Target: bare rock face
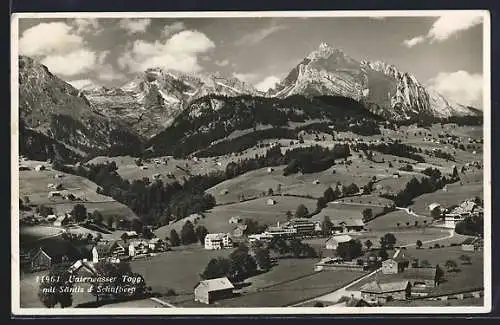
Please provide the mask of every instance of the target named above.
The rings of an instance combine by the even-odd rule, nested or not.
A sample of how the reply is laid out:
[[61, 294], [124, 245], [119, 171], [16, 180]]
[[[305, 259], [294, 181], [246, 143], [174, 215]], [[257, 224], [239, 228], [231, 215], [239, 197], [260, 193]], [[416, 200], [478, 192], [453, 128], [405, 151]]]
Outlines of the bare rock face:
[[98, 88], [83, 91], [96, 110], [105, 115], [122, 119], [137, 132], [146, 138], [150, 138], [171, 125], [175, 118], [194, 100], [209, 95], [221, 95], [230, 97], [244, 95], [258, 95], [258, 91], [251, 86], [242, 82], [237, 79], [224, 77], [220, 75], [190, 74], [156, 68], [152, 68], [138, 75], [131, 81], [119, 88], [114, 89]]
[[28, 57], [23, 56], [19, 58], [19, 116], [25, 128], [47, 136], [79, 153], [86, 153], [105, 150], [113, 147], [126, 146], [133, 148], [138, 147], [142, 140], [129, 130], [117, 120], [101, 115], [92, 105], [84, 93], [79, 91], [72, 86], [51, 73], [47, 68]]
[[346, 55], [342, 50], [334, 48], [323, 42], [319, 48], [311, 53], [300, 63], [272, 90], [268, 92], [268, 96], [286, 97], [299, 94], [309, 96], [325, 95], [349, 97], [362, 102], [373, 112], [388, 118], [401, 119], [409, 119], [416, 116], [448, 117], [453, 116], [476, 115], [477, 111], [447, 99], [442, 95], [425, 87], [411, 74], [399, 71], [395, 66], [379, 61], [370, 62], [366, 61], [359, 62]]

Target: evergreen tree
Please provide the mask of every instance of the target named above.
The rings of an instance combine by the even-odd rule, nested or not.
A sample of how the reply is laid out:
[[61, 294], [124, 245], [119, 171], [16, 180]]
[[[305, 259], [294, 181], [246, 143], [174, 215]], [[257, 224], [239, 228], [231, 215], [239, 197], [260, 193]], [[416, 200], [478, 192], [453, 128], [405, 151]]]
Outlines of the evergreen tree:
[[297, 208], [295, 214], [295, 218], [304, 218], [308, 216], [309, 212], [307, 208], [304, 204], [300, 204]]
[[179, 236], [175, 229], [172, 229], [170, 233], [170, 237], [169, 239], [171, 246], [179, 246], [181, 243]]
[[196, 242], [199, 240], [198, 239], [195, 232], [193, 224], [189, 221], [187, 221], [183, 226], [181, 230], [181, 241], [183, 245], [191, 244]]

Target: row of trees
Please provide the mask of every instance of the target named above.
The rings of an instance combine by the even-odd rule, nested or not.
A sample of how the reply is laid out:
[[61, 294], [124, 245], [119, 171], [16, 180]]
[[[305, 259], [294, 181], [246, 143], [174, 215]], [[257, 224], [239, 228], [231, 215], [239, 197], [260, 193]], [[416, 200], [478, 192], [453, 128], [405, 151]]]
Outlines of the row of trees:
[[181, 230], [181, 234], [180, 236], [174, 228], [170, 232], [170, 236], [165, 238], [165, 240], [170, 242], [171, 246], [187, 245], [192, 244], [198, 242], [203, 245], [204, 244], [205, 236], [209, 233], [206, 227], [202, 225], [198, 225], [196, 229], [191, 221], [186, 221]]

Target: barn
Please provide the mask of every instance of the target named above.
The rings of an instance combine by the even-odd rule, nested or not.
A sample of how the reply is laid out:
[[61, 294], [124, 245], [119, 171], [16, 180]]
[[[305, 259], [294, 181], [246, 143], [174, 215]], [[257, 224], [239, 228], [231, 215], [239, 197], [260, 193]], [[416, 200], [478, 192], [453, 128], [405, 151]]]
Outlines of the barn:
[[232, 297], [233, 293], [234, 286], [227, 277], [219, 278], [201, 281], [194, 289], [194, 300], [201, 303], [210, 304], [217, 300]]

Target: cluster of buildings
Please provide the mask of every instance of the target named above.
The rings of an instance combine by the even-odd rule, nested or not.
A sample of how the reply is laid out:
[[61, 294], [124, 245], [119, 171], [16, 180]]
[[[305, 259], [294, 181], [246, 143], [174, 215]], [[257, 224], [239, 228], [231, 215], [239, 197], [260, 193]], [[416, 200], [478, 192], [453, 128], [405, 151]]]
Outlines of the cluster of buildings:
[[321, 222], [305, 218], [295, 218], [281, 224], [278, 222], [276, 226], [271, 226], [266, 229], [263, 233], [249, 235], [248, 238], [250, 242], [270, 240], [277, 237], [281, 238], [285, 238], [306, 237], [313, 236], [317, 233], [321, 231]]
[[482, 206], [474, 199], [469, 199], [464, 201], [459, 205], [450, 209], [443, 209], [439, 203], [435, 202], [429, 205], [428, 209], [432, 215], [441, 216], [443, 221], [443, 227], [451, 229], [455, 229], [456, 225], [460, 222], [464, 221], [466, 217], [473, 217], [480, 216], [484, 214], [484, 210]]
[[50, 269], [53, 265], [64, 264], [70, 265], [80, 260], [88, 260], [94, 263], [104, 260], [115, 262], [121, 259], [129, 259], [148, 255], [152, 253], [162, 252], [168, 250], [167, 244], [160, 238], [147, 239], [138, 239], [126, 241], [121, 240], [105, 241], [101, 241], [95, 244], [78, 245], [68, 241], [48, 241], [41, 246], [34, 250], [23, 254], [23, 265], [32, 272], [40, 271]]

